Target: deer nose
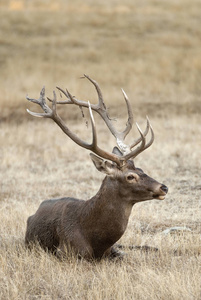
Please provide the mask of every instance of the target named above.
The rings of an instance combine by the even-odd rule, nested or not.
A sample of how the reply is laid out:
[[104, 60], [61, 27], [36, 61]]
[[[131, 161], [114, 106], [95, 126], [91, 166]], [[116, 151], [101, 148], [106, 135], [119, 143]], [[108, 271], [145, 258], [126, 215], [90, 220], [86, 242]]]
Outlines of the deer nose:
[[163, 184], [160, 188], [161, 190], [167, 194], [168, 190], [168, 187]]

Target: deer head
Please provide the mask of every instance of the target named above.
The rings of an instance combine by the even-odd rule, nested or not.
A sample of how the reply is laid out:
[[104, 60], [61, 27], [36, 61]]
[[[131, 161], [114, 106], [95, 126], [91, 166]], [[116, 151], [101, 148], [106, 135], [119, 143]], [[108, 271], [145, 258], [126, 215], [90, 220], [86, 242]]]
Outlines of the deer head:
[[[121, 236], [126, 228], [128, 220], [133, 204], [142, 201], [153, 199], [163, 200], [167, 193], [168, 189], [165, 185], [161, 184], [147, 175], [140, 169], [135, 167], [133, 160], [153, 143], [154, 139], [154, 133], [148, 117], [146, 128], [143, 133], [137, 123], [136, 124], [140, 137], [128, 145], [125, 142], [125, 138], [130, 131], [133, 125], [133, 115], [130, 103], [125, 92], [122, 90], [126, 104], [128, 113], [128, 120], [125, 129], [120, 132], [115, 129], [107, 111], [100, 88], [97, 82], [92, 79], [88, 76], [84, 75], [95, 87], [98, 95], [98, 103], [94, 104], [81, 100], [77, 99], [68, 92], [58, 87], [56, 88], [67, 98], [63, 101], [57, 101], [55, 92], [53, 92], [53, 99], [47, 98], [52, 104], [51, 109], [47, 104], [45, 98], [45, 87], [41, 91], [39, 99], [32, 99], [27, 97], [28, 100], [41, 106], [43, 113], [37, 113], [26, 110], [32, 115], [38, 117], [50, 118], [62, 129], [64, 133], [80, 146], [91, 151], [90, 156], [95, 166], [98, 170], [106, 175], [99, 191], [96, 195], [87, 201], [76, 201], [72, 198], [59, 199], [45, 202], [48, 207], [55, 205], [55, 211], [50, 221], [47, 206], [44, 212], [44, 205], [41, 205], [35, 215], [28, 219], [26, 238], [27, 243], [37, 237], [44, 248], [52, 249], [58, 246], [61, 250], [63, 243], [66, 245], [69, 243], [75, 248], [78, 253], [86, 257], [102, 257]], [[92, 131], [92, 143], [87, 143], [74, 134], [67, 126], [58, 114], [56, 109], [58, 104], [71, 104], [89, 108]], [[92, 111], [97, 112], [103, 120], [116, 140], [116, 145], [111, 153], [98, 147], [96, 127]], [[68, 229], [55, 229], [53, 224], [57, 224], [56, 218], [62, 218], [64, 207], [66, 211], [64, 226], [73, 228], [74, 231], [67, 234]], [[48, 236], [52, 236], [54, 232], [63, 232], [64, 236], [60, 236], [54, 239], [54, 247], [50, 239], [48, 243]], [[38, 228], [45, 227], [43, 223], [46, 218], [49, 225], [49, 232], [41, 232]], [[82, 227], [82, 234], [75, 226]], [[150, 138], [148, 142], [146, 140], [150, 131]], [[60, 215], [58, 217], [58, 211], [60, 211]], [[73, 223], [78, 224], [79, 218], [79, 226]], [[73, 202], [72, 206], [69, 202]], [[61, 220], [58, 222], [63, 224]]]
[[133, 161], [129, 160], [124, 168], [120, 168], [116, 165], [100, 158], [91, 153], [90, 155], [93, 162], [96, 167], [99, 171], [104, 173], [113, 181], [117, 181], [118, 177], [118, 187], [119, 191], [122, 195], [122, 199], [125, 198], [127, 202], [133, 204], [147, 200], [154, 199], [164, 200], [168, 190], [166, 186], [157, 182], [157, 181], [153, 179], [144, 173], [142, 169], [135, 167]]

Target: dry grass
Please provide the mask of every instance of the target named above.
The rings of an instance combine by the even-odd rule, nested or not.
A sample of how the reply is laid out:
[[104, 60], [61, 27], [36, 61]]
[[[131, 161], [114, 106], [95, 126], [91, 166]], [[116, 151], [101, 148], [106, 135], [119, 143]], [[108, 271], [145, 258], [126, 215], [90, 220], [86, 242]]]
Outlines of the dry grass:
[[[0, 172], [0, 299], [155, 299], [201, 299], [200, 277], [201, 273], [201, 190], [200, 173], [201, 125], [200, 121], [201, 105], [200, 97], [201, 65], [200, 53], [201, 45], [201, 32], [200, 21], [201, 1], [132, 1], [126, 0], [123, 5], [120, 1], [73, 1], [73, 5], [62, 1], [44, 1], [42, 6], [40, 1], [16, 1], [0, 1], [0, 65], [1, 69], [0, 120], [1, 165]], [[88, 74], [100, 83], [112, 116], [118, 117], [120, 126], [127, 112], [119, 106], [123, 103], [120, 87], [124, 87], [131, 100], [137, 121], [143, 126], [144, 116], [148, 114], [155, 130], [156, 138], [154, 145], [136, 160], [136, 165], [141, 167], [148, 174], [168, 185], [169, 193], [165, 201], [149, 201], [136, 205], [133, 209], [128, 228], [120, 243], [124, 245], [127, 255], [122, 262], [109, 262], [91, 263], [84, 261], [78, 261], [72, 256], [62, 262], [36, 248], [32, 253], [24, 248], [24, 236], [27, 217], [33, 213], [43, 199], [67, 195], [86, 199], [95, 194], [99, 187], [103, 176], [94, 169], [87, 152], [82, 150], [67, 139], [51, 121], [34, 119], [26, 114], [25, 107], [32, 107], [25, 100], [25, 96], [37, 97], [41, 88], [45, 83], [49, 97], [56, 85], [67, 88], [79, 98], [96, 101], [96, 95], [92, 86], [85, 80], [78, 79], [84, 73]], [[62, 112], [71, 128], [84, 138], [90, 137], [90, 128], [86, 129], [85, 120], [80, 119], [80, 112], [68, 107], [68, 112]], [[101, 145], [111, 151], [114, 141], [98, 121]], [[161, 231], [172, 226], [186, 226], [193, 231], [165, 235]], [[146, 245], [157, 247], [159, 251], [147, 252], [129, 249], [131, 245]]]

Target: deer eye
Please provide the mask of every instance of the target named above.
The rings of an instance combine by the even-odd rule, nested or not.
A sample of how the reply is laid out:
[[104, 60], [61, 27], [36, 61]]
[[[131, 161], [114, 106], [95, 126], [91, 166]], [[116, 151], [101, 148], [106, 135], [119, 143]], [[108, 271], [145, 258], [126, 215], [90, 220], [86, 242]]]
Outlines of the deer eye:
[[139, 180], [138, 179], [138, 175], [136, 174], [129, 174], [129, 176], [128, 174], [126, 178], [128, 182], [135, 181]]
[[131, 181], [132, 180], [136, 178], [132, 175], [128, 175], [127, 178], [127, 180]]

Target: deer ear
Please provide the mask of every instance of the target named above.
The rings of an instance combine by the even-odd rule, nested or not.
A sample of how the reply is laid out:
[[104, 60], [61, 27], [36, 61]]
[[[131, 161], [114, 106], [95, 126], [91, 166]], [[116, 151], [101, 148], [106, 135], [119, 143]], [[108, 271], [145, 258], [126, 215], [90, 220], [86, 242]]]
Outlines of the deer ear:
[[110, 175], [110, 176], [114, 174], [116, 172], [117, 168], [114, 164], [108, 161], [104, 160], [101, 158], [97, 156], [92, 153], [90, 153], [90, 156], [94, 164], [98, 171], [105, 173], [106, 175]]

